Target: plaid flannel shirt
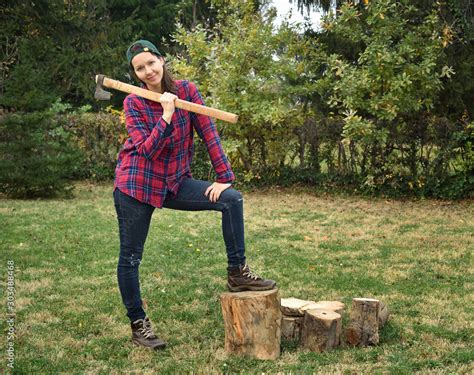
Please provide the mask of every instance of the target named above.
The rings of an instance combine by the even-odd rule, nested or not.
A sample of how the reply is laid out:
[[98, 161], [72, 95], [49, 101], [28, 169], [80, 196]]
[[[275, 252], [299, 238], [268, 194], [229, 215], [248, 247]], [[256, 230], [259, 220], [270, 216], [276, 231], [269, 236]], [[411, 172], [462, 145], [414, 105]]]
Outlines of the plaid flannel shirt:
[[[193, 113], [176, 108], [169, 125], [162, 119], [163, 109], [161, 104], [132, 94], [126, 97], [124, 101], [124, 108], [126, 116], [126, 125], [129, 136], [118, 156], [118, 161], [116, 166], [114, 187], [142, 202], [161, 208], [168, 192], [176, 194], [181, 180], [186, 177], [191, 177], [190, 167], [194, 151], [193, 140], [193, 129], [195, 129], [200, 137], [204, 141], [217, 177], [216, 181], [222, 183], [229, 183], [234, 181], [235, 177], [222, 147], [220, 138], [213, 122], [210, 117]], [[203, 105], [203, 100], [194, 83], [179, 79], [176, 83], [178, 90], [178, 98]]]

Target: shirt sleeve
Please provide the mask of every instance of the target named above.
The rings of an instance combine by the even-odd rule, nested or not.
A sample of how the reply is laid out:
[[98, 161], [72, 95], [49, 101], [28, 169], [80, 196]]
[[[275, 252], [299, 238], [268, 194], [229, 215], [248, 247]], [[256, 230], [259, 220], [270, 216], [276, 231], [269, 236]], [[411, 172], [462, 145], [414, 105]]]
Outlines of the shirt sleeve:
[[172, 146], [172, 136], [174, 128], [172, 124], [167, 124], [161, 117], [150, 132], [147, 122], [147, 119], [142, 110], [144, 104], [140, 102], [138, 98], [131, 96], [127, 96], [124, 101], [124, 107], [126, 118], [126, 125], [128, 133], [135, 147], [139, 154], [150, 160], [156, 160], [166, 146]]
[[[217, 175], [216, 181], [220, 183], [229, 183], [234, 181], [235, 177], [230, 164], [223, 150], [220, 138], [214, 123], [210, 117], [203, 115], [194, 113], [190, 113], [193, 127], [195, 128], [200, 138], [204, 141], [214, 169]], [[204, 105], [203, 99], [194, 83], [189, 82], [189, 94], [193, 102], [197, 104]]]

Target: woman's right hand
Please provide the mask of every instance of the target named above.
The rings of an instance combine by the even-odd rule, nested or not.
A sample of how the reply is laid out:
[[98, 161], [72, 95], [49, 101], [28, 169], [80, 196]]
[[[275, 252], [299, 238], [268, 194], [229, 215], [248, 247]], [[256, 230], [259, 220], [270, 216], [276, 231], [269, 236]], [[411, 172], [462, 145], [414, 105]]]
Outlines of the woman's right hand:
[[167, 92], [166, 92], [161, 95], [160, 102], [163, 108], [163, 118], [167, 123], [171, 123], [172, 116], [175, 110], [175, 105], [174, 103], [177, 98], [177, 96], [171, 93]]

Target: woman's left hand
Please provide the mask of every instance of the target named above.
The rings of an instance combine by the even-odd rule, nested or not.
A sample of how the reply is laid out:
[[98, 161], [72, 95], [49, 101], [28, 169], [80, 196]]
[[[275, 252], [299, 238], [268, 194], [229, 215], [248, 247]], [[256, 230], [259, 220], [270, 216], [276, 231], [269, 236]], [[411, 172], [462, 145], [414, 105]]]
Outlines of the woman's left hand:
[[232, 184], [228, 183], [221, 183], [215, 182], [207, 188], [204, 194], [207, 198], [208, 197], [211, 202], [216, 203], [219, 198], [222, 192], [232, 186]]

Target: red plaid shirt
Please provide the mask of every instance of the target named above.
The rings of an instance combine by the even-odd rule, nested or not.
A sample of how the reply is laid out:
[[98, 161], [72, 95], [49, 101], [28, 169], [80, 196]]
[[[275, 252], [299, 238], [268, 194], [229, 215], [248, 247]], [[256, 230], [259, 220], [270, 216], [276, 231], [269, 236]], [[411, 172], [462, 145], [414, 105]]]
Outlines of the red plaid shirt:
[[[217, 175], [217, 182], [224, 183], [231, 183], [235, 178], [230, 165], [223, 151], [219, 135], [213, 122], [210, 117], [189, 112], [176, 108], [169, 125], [162, 119], [163, 109], [161, 104], [132, 94], [126, 97], [124, 101], [124, 108], [126, 116], [126, 125], [129, 136], [118, 156], [118, 161], [115, 173], [114, 187], [142, 202], [161, 208], [168, 192], [176, 194], [181, 180], [186, 177], [191, 177], [190, 167], [194, 151], [193, 140], [193, 128], [197, 131], [201, 139], [205, 142], [212, 164]], [[181, 99], [203, 105], [204, 103], [194, 83], [179, 79], [176, 83], [178, 91], [177, 96]]]

